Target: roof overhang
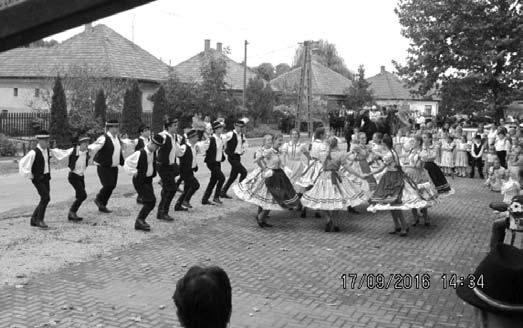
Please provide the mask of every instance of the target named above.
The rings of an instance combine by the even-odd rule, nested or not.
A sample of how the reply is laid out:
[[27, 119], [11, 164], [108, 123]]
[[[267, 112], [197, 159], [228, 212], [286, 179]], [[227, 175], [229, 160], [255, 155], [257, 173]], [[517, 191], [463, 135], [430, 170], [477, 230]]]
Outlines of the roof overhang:
[[0, 51], [8, 50], [43, 38], [63, 31], [78, 26], [151, 2], [155, 0], [0, 0]]

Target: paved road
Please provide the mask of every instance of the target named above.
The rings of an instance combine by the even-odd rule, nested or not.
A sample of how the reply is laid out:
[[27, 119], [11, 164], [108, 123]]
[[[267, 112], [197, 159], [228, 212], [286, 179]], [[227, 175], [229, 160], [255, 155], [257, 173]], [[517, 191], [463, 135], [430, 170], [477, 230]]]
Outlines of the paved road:
[[[178, 327], [171, 298], [178, 278], [193, 264], [219, 264], [229, 273], [233, 287], [233, 306], [232, 327], [437, 327], [471, 327], [472, 310], [457, 298], [453, 289], [444, 289], [440, 278], [443, 273], [470, 274], [487, 250], [491, 214], [487, 207], [488, 202], [501, 196], [485, 191], [479, 180], [453, 180], [457, 194], [430, 211], [435, 226], [412, 228], [408, 238], [387, 235], [392, 223], [387, 214], [359, 214], [345, 220], [340, 234], [322, 233], [323, 221], [315, 218], [300, 219], [295, 212], [273, 212], [271, 220], [276, 226], [270, 229], [259, 229], [252, 218], [255, 208], [248, 205], [234, 215], [207, 219], [194, 218], [194, 222], [168, 237], [155, 239], [100, 259], [68, 267], [52, 274], [43, 274], [22, 288], [0, 286], [0, 327], [84, 327]], [[378, 289], [342, 287], [341, 274], [365, 274], [430, 274], [430, 288]]]

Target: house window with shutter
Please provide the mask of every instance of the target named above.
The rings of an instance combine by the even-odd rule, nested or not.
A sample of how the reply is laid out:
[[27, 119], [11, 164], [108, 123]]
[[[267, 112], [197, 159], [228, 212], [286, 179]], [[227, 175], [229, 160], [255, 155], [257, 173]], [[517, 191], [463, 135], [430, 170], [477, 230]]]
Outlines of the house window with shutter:
[[18, 97], [18, 88], [14, 88], [13, 91], [13, 93], [14, 97]]
[[35, 90], [34, 97], [37, 98], [40, 96], [40, 90], [39, 88], [35, 88]]
[[432, 105], [425, 105], [425, 108], [424, 115], [428, 116], [432, 115]]

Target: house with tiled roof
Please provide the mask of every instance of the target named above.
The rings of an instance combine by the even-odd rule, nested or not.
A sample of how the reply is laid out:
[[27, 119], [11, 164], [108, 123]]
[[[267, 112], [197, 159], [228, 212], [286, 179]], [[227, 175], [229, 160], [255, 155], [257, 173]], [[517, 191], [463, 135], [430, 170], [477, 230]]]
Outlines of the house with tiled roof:
[[395, 105], [401, 108], [418, 112], [426, 116], [433, 116], [438, 115], [440, 99], [434, 95], [423, 97], [418, 96], [412, 93], [413, 89], [408, 87], [398, 76], [385, 70], [385, 66], [381, 66], [380, 73], [366, 79], [370, 84], [369, 89], [372, 90], [375, 101], [378, 106], [390, 106]]
[[87, 24], [84, 31], [50, 48], [20, 48], [0, 53], [0, 110], [6, 110], [10, 112], [21, 112], [33, 110], [36, 103], [42, 109], [46, 109], [47, 104], [39, 99], [43, 89], [52, 90], [52, 79], [58, 75], [74, 76], [75, 72], [74, 68], [82, 67], [82, 72], [88, 72], [91, 77], [103, 79], [138, 80], [142, 93], [142, 103], [144, 111], [152, 110], [152, 103], [148, 98], [159, 88], [159, 83], [168, 79], [169, 67], [151, 54], [105, 25], [101, 24], [94, 26]]
[[[211, 48], [210, 41], [208, 38], [204, 42], [204, 49], [194, 56], [174, 66], [173, 69], [174, 74], [179, 78], [181, 82], [190, 83], [202, 83], [201, 68], [205, 61], [207, 56], [219, 56], [224, 59], [227, 65], [227, 72], [224, 80], [227, 84], [229, 88], [238, 94], [243, 92], [244, 78], [244, 65], [236, 62], [230, 58], [223, 52], [222, 43], [218, 42], [216, 45], [216, 49]], [[251, 79], [256, 78], [256, 73], [249, 68], [247, 68], [246, 77], [246, 84]]]

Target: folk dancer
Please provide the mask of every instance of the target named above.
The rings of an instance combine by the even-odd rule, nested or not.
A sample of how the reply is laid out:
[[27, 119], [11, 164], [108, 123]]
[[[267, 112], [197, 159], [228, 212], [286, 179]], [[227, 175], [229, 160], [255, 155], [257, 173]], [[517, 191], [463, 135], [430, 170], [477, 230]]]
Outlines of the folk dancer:
[[90, 140], [90, 138], [86, 136], [82, 136], [78, 138], [78, 144], [68, 150], [69, 157], [68, 166], [70, 170], [68, 177], [69, 182], [75, 191], [75, 200], [69, 209], [68, 220], [73, 221], [82, 221], [84, 218], [77, 216], [77, 211], [87, 196], [85, 188], [85, 180], [84, 175], [90, 159], [88, 147]]
[[252, 203], [258, 206], [258, 212], [256, 216], [256, 221], [260, 228], [271, 227], [273, 226], [266, 221], [270, 210], [277, 210], [293, 208], [298, 204], [299, 198], [294, 189], [292, 184], [283, 169], [281, 154], [279, 151], [284, 138], [280, 135], [274, 138], [271, 134], [264, 136], [264, 147], [256, 152], [255, 161], [258, 167], [250, 173], [248, 177], [234, 186], [233, 189], [238, 198], [247, 202]]
[[231, 168], [230, 175], [222, 190], [220, 198], [230, 199], [231, 197], [227, 195], [227, 191], [239, 175], [239, 182], [241, 182], [247, 177], [247, 171], [241, 162], [241, 157], [246, 151], [248, 145], [244, 135], [244, 130], [246, 123], [246, 119], [241, 119], [236, 121], [234, 130], [225, 134], [226, 148], [225, 152], [226, 152]]
[[[377, 171], [386, 171], [380, 180], [376, 189], [371, 198], [371, 204], [367, 210], [371, 212], [386, 210], [390, 211], [391, 213], [395, 228], [390, 234], [394, 234], [398, 233], [402, 237], [407, 236], [409, 229], [406, 224], [403, 214], [403, 210], [423, 208], [430, 206], [430, 202], [424, 199], [421, 194], [416, 185], [409, 176], [405, 174], [401, 166], [399, 156], [393, 148], [391, 136], [385, 135], [383, 139], [383, 143], [389, 152], [383, 159], [384, 166]], [[375, 171], [370, 174], [375, 174], [379, 172]]]
[[[351, 168], [351, 164], [346, 160], [348, 153], [342, 152], [338, 149], [338, 140], [335, 136], [328, 140], [328, 149], [321, 151], [318, 155], [318, 161], [322, 166], [320, 172], [307, 188], [302, 197], [302, 202], [303, 206], [316, 210], [321, 210], [327, 220], [325, 232], [337, 232], [341, 230], [338, 225], [334, 220], [334, 212], [340, 210], [344, 210], [349, 207], [356, 207], [368, 201], [368, 194], [368, 186], [362, 175], [360, 175]], [[356, 187], [358, 186], [349, 180], [349, 175], [353, 175], [358, 178], [362, 188]], [[339, 171], [343, 167], [346, 173]]]
[[[211, 173], [209, 182], [202, 199], [202, 204], [206, 205], [223, 204], [219, 197], [221, 193], [222, 187], [225, 181], [225, 177], [221, 169], [221, 163], [225, 161], [223, 133], [224, 124], [218, 120], [212, 123], [212, 129], [214, 133], [201, 143], [200, 147], [200, 151], [205, 153], [205, 157], [204, 161]], [[208, 201], [215, 188], [213, 202]]]
[[118, 136], [119, 124], [117, 120], [108, 120], [106, 123], [106, 127], [107, 131], [92, 144], [88, 146], [88, 149], [96, 153], [94, 157], [94, 162], [97, 167], [97, 173], [102, 186], [94, 201], [100, 212], [105, 213], [111, 213], [107, 206], [110, 197], [117, 184], [118, 176], [118, 166], [124, 164], [124, 160], [122, 150], [122, 142]]
[[196, 145], [199, 138], [198, 130], [191, 129], [187, 134], [187, 139], [185, 140], [185, 144], [180, 146], [182, 154], [180, 157], [180, 176], [184, 182], [184, 188], [182, 193], [179, 197], [175, 207], [175, 211], [186, 211], [190, 208], [192, 208], [190, 201], [195, 192], [200, 188], [200, 185], [194, 174], [198, 169], [196, 158]]
[[422, 136], [423, 143], [422, 150], [420, 153], [420, 158], [424, 163], [424, 167], [427, 171], [429, 175], [431, 180], [436, 187], [439, 197], [448, 196], [454, 194], [454, 191], [449, 184], [445, 176], [438, 165], [434, 162], [437, 156], [438, 150], [438, 146], [433, 143], [432, 137], [432, 133], [423, 133]]
[[167, 119], [164, 124], [164, 130], [158, 134], [163, 137], [165, 141], [163, 145], [157, 152], [157, 170], [161, 180], [161, 186], [162, 186], [160, 202], [158, 206], [157, 219], [167, 221], [172, 221], [175, 219], [168, 214], [171, 203], [177, 190], [176, 179], [180, 172], [177, 162], [177, 157], [183, 154], [181, 147], [177, 141], [177, 136], [175, 139], [175, 134], [178, 127], [178, 119]]
[[156, 135], [140, 150], [136, 151], [125, 160], [124, 168], [126, 172], [133, 176], [132, 181], [135, 189], [143, 202], [142, 208], [138, 214], [135, 223], [135, 229], [137, 230], [150, 231], [150, 225], [146, 223], [146, 219], [149, 214], [154, 208], [156, 200], [152, 184], [152, 180], [156, 175], [156, 152], [165, 142], [164, 136]]
[[[289, 178], [299, 196], [303, 195], [304, 189], [297, 185], [296, 183], [302, 175], [306, 168], [309, 158], [308, 144], [300, 142], [300, 135], [298, 129], [292, 129], [290, 132], [291, 141], [283, 144], [280, 151], [283, 157], [283, 163], [288, 173], [289, 171]], [[298, 208], [301, 212], [301, 203]]]
[[49, 133], [46, 131], [42, 131], [35, 136], [38, 141], [38, 143], [36, 147], [28, 152], [19, 162], [19, 173], [23, 176], [30, 179], [35, 187], [40, 197], [40, 200], [31, 217], [30, 225], [44, 229], [48, 229], [47, 225], [44, 221], [46, 209], [50, 201], [50, 181], [51, 177], [50, 172], [50, 160], [51, 156], [55, 157], [57, 160], [61, 160], [67, 156], [67, 151], [49, 148]]
[[[145, 125], [141, 125], [138, 130], [139, 137], [136, 141], [135, 149], [133, 150], [138, 151], [144, 148], [146, 144], [150, 141], [150, 134], [151, 132], [149, 127]], [[136, 202], [139, 204], [143, 204], [143, 203], [139, 195], [137, 195]]]

